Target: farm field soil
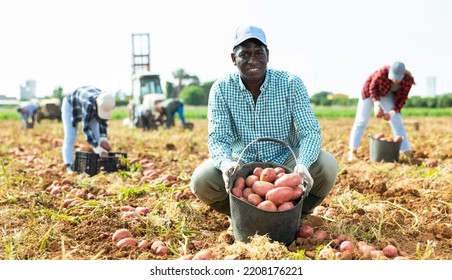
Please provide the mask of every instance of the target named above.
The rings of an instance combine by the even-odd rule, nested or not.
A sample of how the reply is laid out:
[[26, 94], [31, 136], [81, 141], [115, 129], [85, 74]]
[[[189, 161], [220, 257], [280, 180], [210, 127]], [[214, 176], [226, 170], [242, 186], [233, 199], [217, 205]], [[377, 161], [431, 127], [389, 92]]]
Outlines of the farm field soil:
[[[347, 162], [348, 139], [353, 119], [320, 119], [323, 138], [323, 147], [337, 158], [341, 169], [335, 186], [316, 213], [307, 217], [304, 224], [327, 233], [326, 239], [320, 240], [297, 238], [289, 247], [257, 235], [250, 243], [239, 242], [227, 231], [229, 224], [227, 217], [213, 211], [194, 197], [189, 188], [191, 174], [196, 167], [208, 157], [207, 144], [207, 121], [195, 119], [193, 132], [176, 128], [168, 130], [144, 131], [123, 126], [121, 120], [109, 122], [109, 136], [114, 152], [125, 152], [130, 169], [109, 173], [102, 172], [94, 176], [83, 174], [66, 174], [61, 155], [63, 136], [63, 124], [45, 119], [33, 129], [23, 130], [19, 121], [0, 121], [0, 259], [16, 260], [29, 259], [109, 260], [170, 259], [188, 258], [203, 250], [209, 250], [211, 259], [250, 259], [254, 260], [293, 259], [391, 259], [357, 251], [328, 255], [318, 253], [324, 249], [339, 250], [337, 239], [344, 238], [355, 244], [365, 242], [380, 251], [389, 243], [398, 249], [398, 256], [408, 259], [452, 260], [452, 130], [450, 117], [425, 117], [420, 118], [405, 118], [407, 131], [415, 154], [415, 161], [410, 161], [402, 156], [397, 163], [378, 163], [369, 161], [369, 140], [364, 136], [358, 154], [359, 160], [352, 163]], [[136, 242], [161, 240], [169, 250], [161, 254], [148, 247], [120, 247], [111, 239], [115, 231], [124, 228], [128, 230]], [[371, 120], [365, 134], [390, 133], [389, 125], [383, 121]], [[89, 150], [80, 130], [76, 145], [77, 150]]]

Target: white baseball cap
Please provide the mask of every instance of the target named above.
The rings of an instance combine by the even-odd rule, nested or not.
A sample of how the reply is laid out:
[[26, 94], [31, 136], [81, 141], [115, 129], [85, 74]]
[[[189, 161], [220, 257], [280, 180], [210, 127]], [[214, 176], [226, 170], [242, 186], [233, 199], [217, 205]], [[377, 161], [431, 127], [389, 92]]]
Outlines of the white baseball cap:
[[254, 26], [245, 26], [237, 28], [237, 29], [235, 33], [234, 42], [234, 47], [235, 47], [245, 41], [252, 38], [259, 40], [261, 42], [266, 46], [267, 46], [266, 37], [264, 32], [261, 28]]
[[104, 91], [100, 93], [96, 99], [98, 110], [98, 116], [102, 119], [108, 120], [111, 119], [113, 111], [116, 105], [115, 101], [115, 97], [112, 93]]

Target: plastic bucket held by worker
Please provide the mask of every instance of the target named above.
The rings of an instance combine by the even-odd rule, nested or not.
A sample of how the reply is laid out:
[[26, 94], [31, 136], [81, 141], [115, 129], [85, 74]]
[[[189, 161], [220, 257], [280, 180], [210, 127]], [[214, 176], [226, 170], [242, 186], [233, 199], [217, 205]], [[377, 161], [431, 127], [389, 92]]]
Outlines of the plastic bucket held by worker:
[[[261, 209], [237, 197], [230, 192], [235, 180], [239, 177], [245, 178], [249, 175], [251, 175], [256, 167], [260, 167], [264, 168], [269, 167], [281, 167], [285, 169], [286, 173], [294, 172], [285, 166], [273, 163], [261, 162], [255, 162], [242, 165], [230, 178], [228, 189], [233, 233], [236, 240], [244, 242], [249, 242], [251, 237], [256, 234], [261, 235], [267, 235], [273, 241], [277, 241], [289, 245], [295, 240], [298, 230], [302, 207], [303, 202], [309, 192], [310, 187], [307, 187], [307, 182], [304, 182], [304, 193], [302, 197], [296, 201], [296, 205], [291, 209], [283, 211], [269, 211]], [[262, 141], [274, 138], [260, 138], [254, 141]]]
[[401, 142], [391, 142], [377, 139], [370, 135], [369, 134], [370, 144], [370, 160], [376, 162], [382, 162], [380, 161], [389, 162], [399, 162], [399, 157]]

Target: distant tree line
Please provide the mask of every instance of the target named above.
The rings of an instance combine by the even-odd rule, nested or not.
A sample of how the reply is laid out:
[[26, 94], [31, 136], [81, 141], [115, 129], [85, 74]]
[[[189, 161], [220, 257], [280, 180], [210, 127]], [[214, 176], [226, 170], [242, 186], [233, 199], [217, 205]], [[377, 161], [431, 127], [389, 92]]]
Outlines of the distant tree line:
[[[172, 73], [175, 82], [166, 81], [165, 90], [166, 98], [180, 98], [186, 105], [203, 106], [207, 105], [210, 89], [214, 82], [215, 81], [210, 81], [202, 83], [196, 75], [192, 75], [188, 73], [183, 69], [178, 69]], [[410, 107], [415, 108], [445, 108], [452, 107], [452, 93], [447, 93], [445, 94], [434, 97], [408, 96], [409, 97], [405, 105], [406, 108]], [[310, 97], [310, 100], [312, 104], [320, 106], [356, 106], [358, 102], [358, 98], [350, 98], [346, 95], [342, 94], [335, 94], [331, 92], [323, 91], [317, 93]], [[63, 97], [63, 87], [56, 87], [53, 92], [53, 97], [59, 98], [61, 100]], [[127, 105], [129, 97], [124, 99], [122, 98], [118, 98], [117, 103], [118, 106]]]
[[[448, 93], [439, 96], [433, 97], [409, 96], [407, 101], [404, 107], [409, 108], [445, 108], [452, 107], [452, 93]], [[334, 94], [331, 92], [322, 91], [313, 95], [310, 99], [311, 103], [315, 105], [322, 106], [356, 106], [358, 102], [358, 98], [349, 98], [344, 95], [339, 94]]]

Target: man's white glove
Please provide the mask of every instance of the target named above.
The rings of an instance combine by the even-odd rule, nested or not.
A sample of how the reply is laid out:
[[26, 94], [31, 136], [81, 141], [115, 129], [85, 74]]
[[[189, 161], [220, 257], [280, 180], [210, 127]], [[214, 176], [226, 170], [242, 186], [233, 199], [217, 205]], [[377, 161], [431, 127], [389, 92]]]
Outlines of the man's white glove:
[[374, 104], [374, 113], [376, 117], [381, 117], [383, 114], [383, 109], [382, 109], [380, 101], [375, 101]]
[[309, 186], [312, 188], [314, 181], [305, 165], [303, 164], [297, 164], [295, 167], [294, 172], [299, 174], [304, 180], [308, 182]]
[[103, 156], [105, 156], [103, 157], [108, 156], [108, 151], [103, 148], [99, 145], [97, 147], [93, 147], [93, 151], [101, 157]]
[[223, 179], [225, 183], [225, 187], [228, 188], [229, 184], [230, 177], [238, 170], [240, 166], [239, 166], [238, 162], [233, 161], [233, 162], [230, 163], [223, 168], [222, 173]]

